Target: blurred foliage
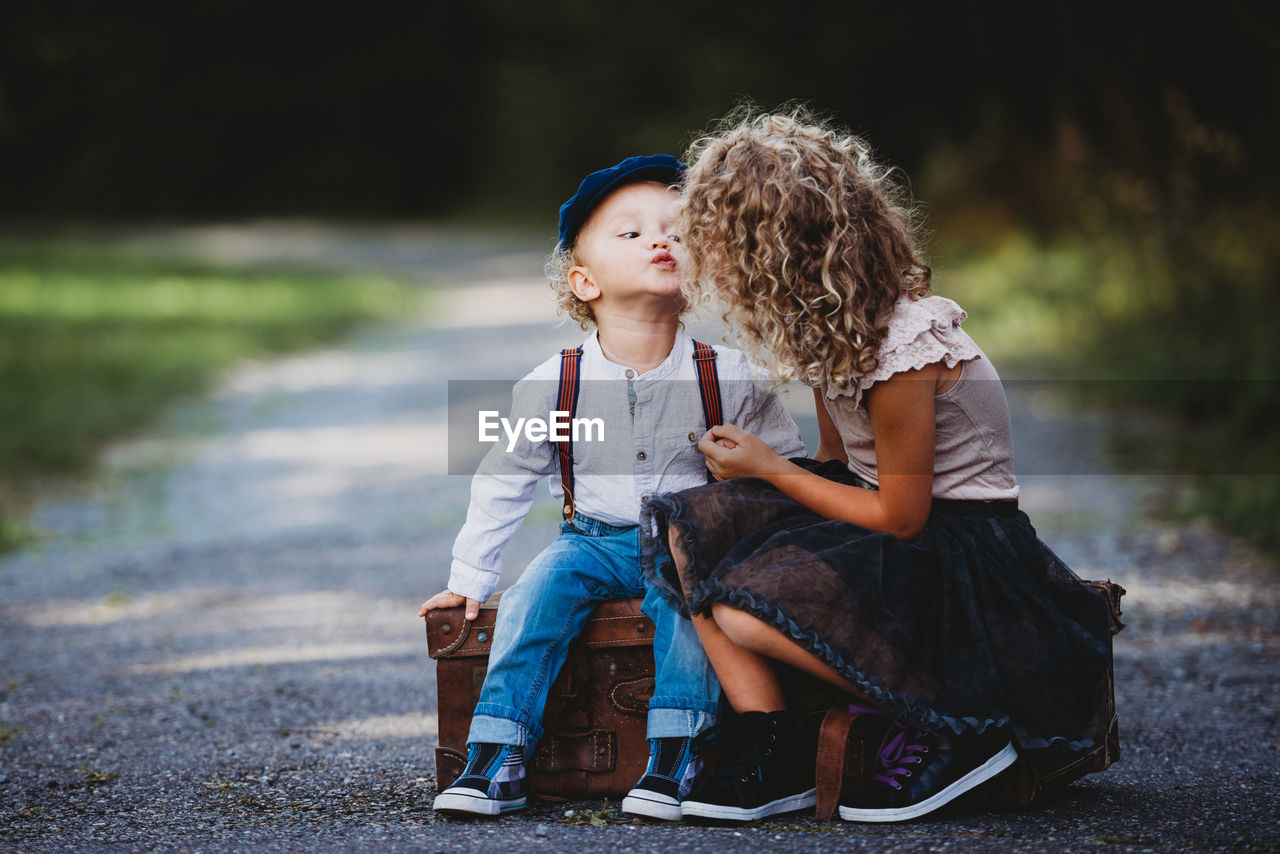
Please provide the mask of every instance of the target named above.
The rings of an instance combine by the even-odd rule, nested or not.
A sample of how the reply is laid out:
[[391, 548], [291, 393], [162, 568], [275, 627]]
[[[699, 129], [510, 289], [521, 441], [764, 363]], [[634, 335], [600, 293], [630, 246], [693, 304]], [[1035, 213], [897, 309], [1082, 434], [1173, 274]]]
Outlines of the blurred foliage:
[[[905, 168], [932, 218], [938, 290], [961, 297], [989, 350], [1018, 357], [1024, 369], [1116, 379], [1115, 405], [1160, 407], [1171, 434], [1160, 449], [1190, 471], [1276, 470], [1276, 346], [1268, 311], [1276, 290], [1280, 183], [1280, 5], [1227, 0], [1197, 14], [1136, 0], [1035, 4], [990, 0], [928, 5], [816, 0], [688, 4], [661, 0], [633, 10], [581, 0], [520, 3], [511, 0], [296, 8], [235, 0], [162, 5], [48, 4], [19, 0], [0, 7], [0, 216], [29, 220], [285, 215], [516, 218], [552, 234], [556, 208], [586, 172], [638, 152], [680, 151], [701, 129], [745, 99], [767, 108], [798, 100], [869, 137], [885, 160]], [[1275, 545], [1276, 475], [1267, 473], [1224, 498], [1207, 486], [1200, 499], [1235, 526]], [[211, 351], [238, 346], [212, 337], [200, 347]]]
[[[1116, 452], [1136, 470], [1190, 473], [1201, 483], [1174, 511], [1211, 515], [1275, 553], [1280, 553], [1280, 421], [1280, 341], [1271, 328], [1280, 270], [1280, 217], [1275, 184], [1264, 181], [1271, 152], [1254, 151], [1235, 133], [1194, 113], [1181, 90], [1168, 88], [1162, 98], [1165, 127], [1163, 156], [1147, 163], [1127, 164], [1099, 145], [1078, 125], [1063, 123], [1052, 145], [980, 169], [981, 156], [973, 150], [942, 149], [927, 169], [940, 198], [935, 259], [939, 292], [954, 294], [977, 316], [985, 347], [1022, 370], [1086, 381], [1078, 386], [1081, 403], [1163, 413], [1160, 418], [1140, 418], [1141, 432], [1127, 431], [1116, 436]], [[974, 186], [1008, 179], [1010, 175], [1035, 187], [1039, 206], [993, 205], [990, 196], [973, 205]]]
[[[637, 152], [678, 151], [693, 133], [745, 97], [767, 106], [800, 99], [870, 137], [890, 160], [914, 173], [941, 144], [972, 138], [979, 165], [1029, 157], [1069, 119], [1122, 163], [1165, 169], [1163, 92], [1171, 87], [1184, 94], [1195, 112], [1261, 152], [1276, 142], [1277, 14], [1268, 4], [1224, 1], [1209, 15], [1178, 14], [1162, 4], [1108, 0], [1033, 5], [1002, 0], [939, 4], [895, 4], [823, 0], [687, 3], [659, 0], [632, 11], [584, 0], [389, 3], [307, 8], [232, 0], [175, 4], [52, 4], [14, 0], [0, 10], [0, 213], [52, 216], [222, 216], [255, 213], [404, 216], [533, 209], [549, 219], [585, 172]], [[1011, 170], [982, 194], [1035, 202]]]
[[409, 287], [383, 278], [324, 276], [299, 272], [235, 272], [144, 261], [87, 246], [0, 240], [0, 425], [0, 545], [17, 541], [25, 534], [20, 522], [27, 485], [39, 478], [85, 470], [101, 443], [145, 424], [174, 399], [202, 392], [219, 371], [237, 361], [314, 345], [349, 330], [357, 322], [400, 315], [420, 298]]

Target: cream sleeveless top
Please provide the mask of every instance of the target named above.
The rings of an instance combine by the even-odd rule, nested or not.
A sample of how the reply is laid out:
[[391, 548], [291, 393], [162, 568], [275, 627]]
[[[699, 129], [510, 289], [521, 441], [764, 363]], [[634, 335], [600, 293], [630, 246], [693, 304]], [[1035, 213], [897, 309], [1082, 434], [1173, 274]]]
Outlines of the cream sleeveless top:
[[895, 374], [942, 361], [949, 369], [962, 364], [961, 376], [951, 389], [935, 397], [936, 433], [933, 492], [935, 498], [974, 500], [1017, 499], [1019, 491], [1014, 472], [1012, 432], [1007, 399], [995, 368], [973, 340], [960, 328], [967, 315], [953, 300], [934, 296], [919, 300], [901, 297], [894, 307], [887, 334], [878, 351], [879, 367], [842, 389], [825, 380], [820, 386], [826, 407], [841, 435], [851, 471], [871, 484], [879, 484], [871, 423], [862, 400], [866, 388]]

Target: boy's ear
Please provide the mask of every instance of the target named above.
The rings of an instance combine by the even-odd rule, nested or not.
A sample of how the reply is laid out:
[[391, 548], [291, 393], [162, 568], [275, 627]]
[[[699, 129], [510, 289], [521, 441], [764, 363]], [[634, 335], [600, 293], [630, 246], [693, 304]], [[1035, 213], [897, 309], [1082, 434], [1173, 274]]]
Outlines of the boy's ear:
[[576, 265], [570, 268], [567, 275], [569, 286], [576, 297], [585, 302], [589, 302], [599, 297], [601, 293], [600, 287], [594, 280], [588, 268], [582, 265]]

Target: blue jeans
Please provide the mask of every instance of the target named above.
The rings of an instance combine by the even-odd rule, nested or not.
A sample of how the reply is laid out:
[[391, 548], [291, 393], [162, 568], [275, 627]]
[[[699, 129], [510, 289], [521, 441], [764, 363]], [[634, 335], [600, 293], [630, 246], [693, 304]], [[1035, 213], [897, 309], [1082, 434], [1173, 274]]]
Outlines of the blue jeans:
[[643, 612], [654, 622], [655, 692], [649, 703], [647, 737], [694, 736], [715, 722], [719, 707], [720, 686], [690, 621], [680, 616], [657, 590], [646, 587], [641, 576], [638, 526], [619, 528], [579, 515], [561, 525], [561, 535], [530, 564], [515, 585], [502, 594], [488, 668], [467, 741], [525, 745], [529, 754], [542, 734], [542, 719], [550, 687], [566, 660], [570, 641], [579, 635], [592, 608], [601, 601], [643, 597]]

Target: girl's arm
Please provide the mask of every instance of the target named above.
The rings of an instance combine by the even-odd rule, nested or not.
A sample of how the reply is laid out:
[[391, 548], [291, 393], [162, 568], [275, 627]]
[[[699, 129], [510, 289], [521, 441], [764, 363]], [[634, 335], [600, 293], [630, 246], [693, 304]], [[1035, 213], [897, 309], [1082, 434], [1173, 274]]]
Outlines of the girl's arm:
[[835, 460], [847, 465], [848, 459], [842, 440], [831, 416], [825, 406], [821, 389], [813, 388], [816, 412], [820, 432], [819, 443], [814, 459], [820, 462]]
[[[942, 365], [930, 365], [916, 371], [902, 372], [872, 386], [865, 396], [874, 434], [880, 490], [871, 490], [832, 482], [788, 462], [750, 434], [730, 425], [710, 429], [699, 445], [713, 474], [720, 479], [741, 476], [762, 477], [793, 499], [826, 518], [847, 521], [871, 530], [883, 531], [902, 539], [911, 539], [923, 529], [931, 507], [935, 434], [934, 394], [941, 377]], [[717, 439], [729, 439], [733, 447], [717, 443]]]

